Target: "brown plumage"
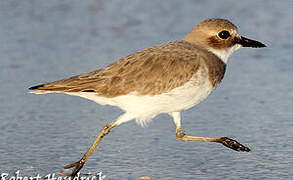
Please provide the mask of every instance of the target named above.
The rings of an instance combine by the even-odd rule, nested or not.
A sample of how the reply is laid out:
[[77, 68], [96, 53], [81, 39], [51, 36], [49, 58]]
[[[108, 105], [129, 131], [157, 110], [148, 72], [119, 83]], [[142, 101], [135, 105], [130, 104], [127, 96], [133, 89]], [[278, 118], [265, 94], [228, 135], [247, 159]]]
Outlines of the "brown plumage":
[[223, 19], [208, 19], [201, 22], [193, 28], [189, 34], [181, 41], [173, 42], [148, 48], [129, 55], [102, 69], [85, 74], [58, 81], [31, 87], [32, 93], [47, 93], [58, 92], [90, 99], [100, 104], [116, 106], [126, 112], [113, 122], [105, 125], [101, 130], [92, 145], [80, 160], [64, 167], [65, 169], [74, 168], [71, 174], [61, 173], [63, 175], [76, 176], [94, 150], [100, 143], [104, 137], [115, 127], [132, 120], [136, 120], [139, 124], [143, 125], [147, 123], [154, 117], [163, 113], [167, 113], [173, 117], [175, 128], [176, 139], [183, 141], [202, 141], [222, 143], [225, 146], [237, 151], [249, 151], [251, 150], [233, 139], [225, 137], [211, 137], [193, 136], [185, 134], [181, 127], [181, 112], [196, 105], [208, 97], [222, 79], [224, 75], [227, 61], [233, 52], [242, 47], [251, 47], [258, 48], [265, 47], [265, 45], [257, 41], [240, 36], [237, 32], [237, 27], [227, 20]]
[[[232, 47], [239, 38], [238, 36], [237, 38], [237, 27], [229, 21], [224, 19], [221, 19], [221, 21], [218, 21], [218, 19], [209, 19], [204, 21], [203, 21], [194, 27], [191, 31], [184, 39], [185, 40], [194, 44], [196, 44], [208, 49], [210, 48], [219, 49], [227, 48]], [[230, 38], [226, 40], [220, 39], [216, 33], [215, 35], [215, 32], [226, 31], [224, 30], [229, 31], [233, 38]]]
[[39, 93], [62, 92], [66, 93], [79, 92], [94, 92], [103, 97], [114, 97], [135, 92], [139, 95], [155, 95], [167, 92], [186, 83], [197, 71], [200, 66], [205, 66], [209, 71], [209, 79], [213, 86], [215, 86], [220, 82], [224, 75], [225, 69], [225, 64], [215, 55], [195, 45], [185, 41], [178, 41], [145, 49], [129, 55], [110, 65], [103, 69], [76, 76], [66, 79], [45, 84], [43, 84], [37, 88]]

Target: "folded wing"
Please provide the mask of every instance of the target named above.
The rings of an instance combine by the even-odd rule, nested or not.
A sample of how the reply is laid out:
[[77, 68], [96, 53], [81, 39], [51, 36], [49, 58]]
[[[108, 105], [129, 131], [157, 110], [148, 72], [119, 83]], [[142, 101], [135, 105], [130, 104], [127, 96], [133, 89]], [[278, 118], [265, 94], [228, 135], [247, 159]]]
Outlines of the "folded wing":
[[140, 95], [153, 95], [167, 92], [174, 88], [179, 87], [189, 80], [198, 69], [200, 64], [198, 54], [199, 49], [188, 43], [183, 41], [178, 41], [159, 46], [148, 48], [127, 56], [108, 66], [103, 69], [61, 80], [49, 83], [42, 84], [29, 88], [32, 93], [44, 93], [61, 92], [65, 93], [76, 92], [92, 92], [104, 97], [113, 97], [127, 94], [134, 92]]

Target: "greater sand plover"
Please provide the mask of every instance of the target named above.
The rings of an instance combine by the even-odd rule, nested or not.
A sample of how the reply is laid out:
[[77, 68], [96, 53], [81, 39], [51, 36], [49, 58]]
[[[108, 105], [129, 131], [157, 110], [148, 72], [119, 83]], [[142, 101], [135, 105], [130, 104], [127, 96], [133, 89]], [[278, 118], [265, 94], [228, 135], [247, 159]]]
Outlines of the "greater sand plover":
[[125, 112], [115, 121], [106, 125], [102, 128], [93, 144], [80, 160], [75, 163], [65, 166], [64, 169], [75, 168], [70, 175], [74, 176], [78, 173], [94, 150], [99, 144], [103, 137], [109, 133], [113, 128], [123, 123], [134, 120], [139, 124], [143, 125], [151, 121], [152, 118], [163, 113], [167, 113], [172, 117], [176, 127], [176, 139], [184, 141], [200, 141], [217, 142], [222, 144], [227, 147], [237, 151], [250, 151], [250, 149], [232, 139], [225, 137], [203, 137], [186, 135], [181, 128], [181, 112], [198, 104], [205, 99], [217, 86], [221, 81], [224, 76], [227, 62], [231, 54], [236, 50], [242, 47], [262, 48], [267, 46], [259, 42], [238, 35], [236, 26], [229, 21], [224, 19], [208, 19], [197, 24], [183, 40], [172, 42], [157, 46], [150, 47], [136, 52], [127, 56], [104, 68], [88, 73], [53, 82], [42, 84], [29, 88], [30, 92], [35, 94], [56, 93], [64, 93], [69, 95], [78, 96], [89, 99], [102, 105], [110, 105], [119, 107]]

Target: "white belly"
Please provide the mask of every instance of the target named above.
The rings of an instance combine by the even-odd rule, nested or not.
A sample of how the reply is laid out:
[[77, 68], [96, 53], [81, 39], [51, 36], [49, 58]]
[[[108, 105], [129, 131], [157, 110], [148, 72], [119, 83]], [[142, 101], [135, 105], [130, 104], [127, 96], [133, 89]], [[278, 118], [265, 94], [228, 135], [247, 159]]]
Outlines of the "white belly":
[[83, 92], [81, 93], [70, 93], [70, 95], [80, 96], [94, 101], [100, 104], [104, 105], [108, 105], [117, 106], [123, 110], [134, 115], [136, 118], [136, 120], [139, 124], [144, 125], [154, 117], [159, 114], [164, 113], [179, 112], [187, 109], [192, 107], [196, 105], [202, 101], [212, 92], [213, 88], [211, 84], [208, 79], [208, 76], [201, 76], [203, 75], [207, 75], [206, 73], [198, 72], [193, 78], [182, 86], [174, 89], [166, 93], [151, 96], [147, 95], [141, 96], [137, 96], [135, 92], [129, 94], [116, 97], [112, 98], [107, 98], [99, 96], [96, 94]]

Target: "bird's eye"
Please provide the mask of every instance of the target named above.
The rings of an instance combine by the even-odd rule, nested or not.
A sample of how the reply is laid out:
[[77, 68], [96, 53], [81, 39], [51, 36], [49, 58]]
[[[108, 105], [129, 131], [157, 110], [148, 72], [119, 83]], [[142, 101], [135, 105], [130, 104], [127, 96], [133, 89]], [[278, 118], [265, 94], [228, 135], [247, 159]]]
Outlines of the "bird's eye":
[[230, 33], [228, 31], [225, 30], [220, 32], [219, 31], [218, 36], [222, 39], [228, 39], [230, 37]]

